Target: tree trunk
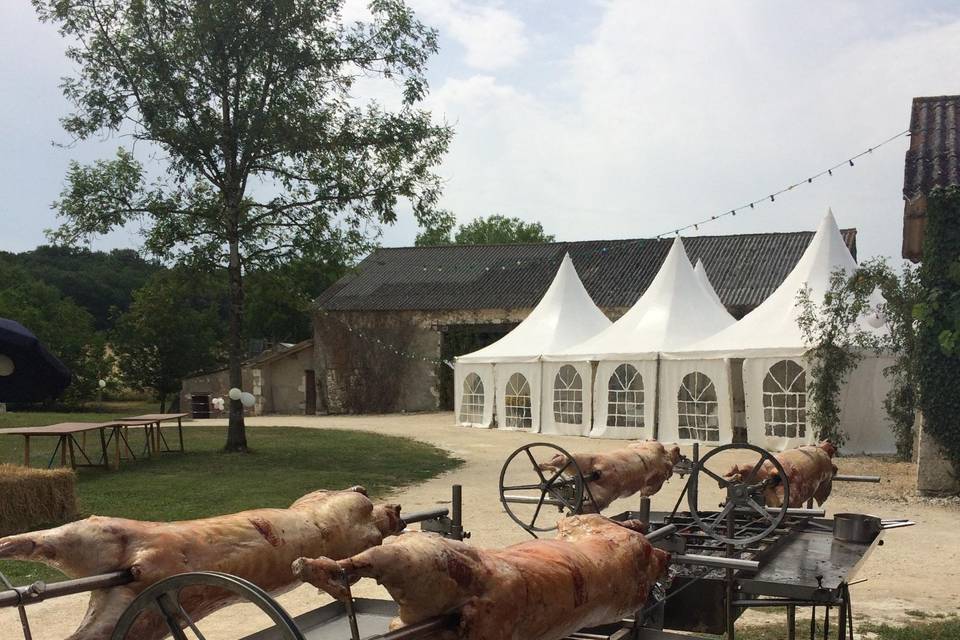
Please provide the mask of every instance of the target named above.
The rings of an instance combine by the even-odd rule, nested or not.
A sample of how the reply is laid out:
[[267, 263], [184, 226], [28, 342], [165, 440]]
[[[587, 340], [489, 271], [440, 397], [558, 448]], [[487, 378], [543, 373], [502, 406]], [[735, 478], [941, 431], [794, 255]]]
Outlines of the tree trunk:
[[166, 407], [166, 395], [165, 393], [161, 393], [159, 399], [160, 403], [159, 412], [161, 413], [165, 413]]
[[[237, 239], [230, 239], [230, 253], [228, 269], [230, 301], [229, 320], [229, 379], [231, 388], [242, 389], [242, 363], [243, 359], [242, 338], [242, 319], [243, 303], [242, 270], [239, 253], [239, 243]], [[232, 452], [247, 452], [243, 407], [239, 400], [230, 400], [229, 423], [225, 450]]]

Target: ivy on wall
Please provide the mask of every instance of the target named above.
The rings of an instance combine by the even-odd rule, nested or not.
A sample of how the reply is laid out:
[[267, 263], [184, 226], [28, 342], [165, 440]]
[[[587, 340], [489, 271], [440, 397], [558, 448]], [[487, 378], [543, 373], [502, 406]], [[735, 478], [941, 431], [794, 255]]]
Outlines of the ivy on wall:
[[919, 324], [914, 315], [915, 306], [924, 299], [924, 290], [920, 284], [918, 269], [906, 263], [897, 270], [892, 269], [883, 258], [874, 258], [863, 263], [857, 271], [859, 286], [878, 289], [882, 298], [874, 312], [884, 323], [885, 330], [876, 337], [878, 350], [889, 355], [894, 359], [893, 364], [884, 369], [884, 375], [891, 384], [883, 403], [895, 436], [898, 456], [903, 459], [910, 459], [913, 451], [915, 414], [918, 407], [919, 385], [917, 378], [917, 332]]
[[917, 369], [920, 391], [919, 403], [924, 416], [924, 428], [945, 450], [956, 472], [960, 474], [960, 187], [937, 188], [928, 195], [927, 217], [922, 264], [919, 271], [920, 283], [924, 291], [922, 301], [914, 307], [914, 315], [918, 322]]
[[857, 274], [849, 274], [840, 269], [831, 274], [828, 288], [821, 302], [813, 300], [810, 289], [802, 289], [797, 296], [799, 312], [797, 323], [808, 346], [805, 356], [809, 364], [807, 390], [809, 400], [808, 419], [818, 439], [830, 441], [839, 448], [845, 443], [846, 435], [840, 425], [841, 404], [840, 392], [848, 376], [856, 367], [865, 349], [876, 348], [869, 335], [859, 329], [858, 320], [870, 309], [869, 296], [873, 286]]

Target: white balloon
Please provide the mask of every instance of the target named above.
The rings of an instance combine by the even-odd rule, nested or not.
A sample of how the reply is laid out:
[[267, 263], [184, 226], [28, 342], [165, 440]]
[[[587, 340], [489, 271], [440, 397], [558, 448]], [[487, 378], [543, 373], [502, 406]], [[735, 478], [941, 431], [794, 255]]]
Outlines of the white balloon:
[[871, 327], [876, 328], [881, 328], [885, 324], [886, 320], [884, 316], [880, 312], [876, 312], [867, 316], [867, 322]]
[[12, 375], [15, 369], [15, 365], [13, 361], [9, 356], [0, 353], [0, 376], [8, 376]]
[[246, 392], [242, 392], [240, 400], [243, 406], [249, 408], [254, 406], [255, 402], [255, 398], [252, 393]]
[[239, 388], [231, 388], [228, 393], [231, 400], [237, 400], [241, 399], [242, 393]]

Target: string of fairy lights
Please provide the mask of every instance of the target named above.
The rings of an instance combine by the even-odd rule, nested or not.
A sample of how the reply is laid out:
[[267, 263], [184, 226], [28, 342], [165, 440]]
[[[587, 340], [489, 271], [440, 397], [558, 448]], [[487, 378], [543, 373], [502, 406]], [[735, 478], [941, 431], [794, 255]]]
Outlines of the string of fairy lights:
[[[703, 226], [730, 217], [735, 217], [738, 213], [756, 210], [759, 206], [775, 204], [778, 197], [825, 177], [833, 177], [835, 172], [841, 169], [855, 167], [855, 161], [874, 152], [898, 139], [909, 135], [909, 130], [904, 130], [883, 140], [876, 144], [831, 166], [765, 195], [733, 208], [724, 210], [699, 220], [656, 235], [654, 239], [659, 240], [691, 230], [697, 231]], [[433, 358], [403, 349], [374, 335], [352, 326], [326, 309], [317, 310], [327, 319], [331, 319], [343, 326], [347, 332], [397, 357], [437, 365], [445, 365], [453, 369], [453, 362], [440, 358]], [[548, 257], [541, 257], [516, 260], [516, 267], [530, 266], [536, 263], [557, 262], [556, 254]], [[474, 270], [479, 267], [461, 264], [463, 266], [446, 267], [447, 272]], [[622, 248], [629, 245], [647, 242], [646, 238], [629, 241], [620, 241], [617, 247]], [[609, 255], [608, 247], [602, 247], [594, 253]], [[489, 271], [495, 267], [483, 266], [484, 270]], [[500, 264], [500, 269], [505, 270], [508, 266]], [[429, 271], [432, 269], [424, 266], [423, 271]], [[436, 271], [445, 271], [442, 266]]]
[[703, 219], [654, 236], [658, 239], [672, 235], [678, 235], [684, 231], [692, 230], [699, 230], [700, 226], [728, 217], [735, 217], [738, 212], [755, 209], [757, 205], [776, 202], [776, 197], [793, 190], [798, 187], [804, 186], [824, 177], [832, 177], [836, 170], [855, 166], [855, 161], [879, 149], [896, 140], [909, 134], [909, 129], [900, 132], [842, 161], [805, 178], [797, 181], [767, 195], [737, 207], [715, 214]]

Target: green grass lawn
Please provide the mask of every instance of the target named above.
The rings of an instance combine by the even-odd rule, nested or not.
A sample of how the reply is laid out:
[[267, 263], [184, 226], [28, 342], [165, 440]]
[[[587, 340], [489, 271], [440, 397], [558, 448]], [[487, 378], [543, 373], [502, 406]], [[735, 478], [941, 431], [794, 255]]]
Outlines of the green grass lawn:
[[[316, 489], [341, 489], [358, 484], [365, 486], [373, 498], [397, 487], [422, 481], [458, 466], [461, 462], [433, 446], [407, 439], [354, 431], [318, 430], [282, 427], [247, 427], [250, 454], [224, 454], [219, 451], [225, 442], [226, 428], [189, 424], [184, 427], [186, 454], [171, 453], [124, 463], [121, 470], [78, 469], [78, 496], [81, 513], [166, 521], [197, 518], [261, 507], [286, 507], [301, 496]], [[51, 580], [61, 575], [39, 564], [0, 561], [0, 569], [16, 584], [26, 584], [38, 579]], [[22, 463], [22, 437], [0, 437], [0, 462]], [[55, 443], [54, 439], [31, 439], [32, 466], [46, 466]], [[130, 430], [131, 447], [138, 453], [143, 446], [142, 430]], [[164, 429], [172, 445], [176, 429]], [[73, 420], [59, 413], [52, 421]]]

